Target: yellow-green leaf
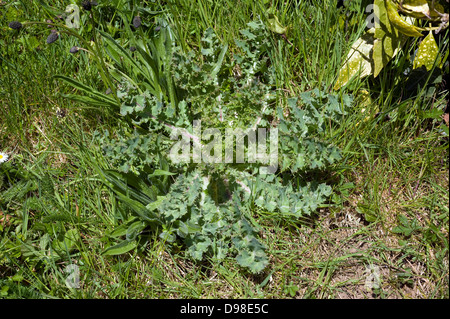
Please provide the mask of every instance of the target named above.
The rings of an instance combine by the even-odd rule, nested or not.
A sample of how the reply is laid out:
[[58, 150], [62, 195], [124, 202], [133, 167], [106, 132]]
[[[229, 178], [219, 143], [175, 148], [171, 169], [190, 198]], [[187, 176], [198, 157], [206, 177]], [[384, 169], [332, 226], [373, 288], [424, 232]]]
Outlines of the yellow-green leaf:
[[[433, 20], [440, 19], [441, 19], [441, 15], [436, 12], [438, 12], [442, 14], [445, 13], [445, 10], [443, 6], [435, 1], [434, 0], [434, 4], [432, 0], [427, 0], [428, 4], [431, 9], [430, 11], [430, 15]], [[434, 7], [434, 11], [433, 9]], [[447, 14], [448, 16], [448, 13]]]
[[335, 91], [336, 90], [348, 83], [349, 80], [356, 76], [363, 77], [371, 74], [373, 69], [372, 60], [372, 52], [374, 40], [374, 27], [364, 34], [357, 40], [353, 44], [347, 56], [346, 60], [339, 73], [338, 79], [334, 87]]
[[396, 7], [394, 5], [391, 0], [385, 0], [387, 13], [390, 21], [393, 26], [399, 31], [404, 34], [408, 36], [416, 37], [420, 37], [423, 35], [418, 31], [421, 29], [404, 20], [399, 14]]
[[268, 15], [268, 19], [269, 29], [273, 32], [279, 34], [285, 34], [287, 29], [287, 28], [282, 26], [279, 21], [276, 15], [269, 13]]
[[386, 33], [390, 34], [393, 32], [397, 33], [396, 29], [392, 30], [393, 29], [389, 20], [386, 7], [386, 1], [384, 0], [374, 0], [374, 4], [375, 14], [378, 19], [375, 19], [375, 39], [379, 39], [383, 38], [386, 34]]
[[440, 15], [436, 11], [441, 12], [439, 13], [444, 13], [444, 7], [435, 1], [433, 5], [433, 0], [403, 0], [401, 7], [401, 11], [405, 14], [412, 17], [421, 19], [425, 19], [440, 20]]
[[403, 2], [401, 6], [403, 12], [406, 13], [411, 16], [417, 18], [426, 18], [430, 17], [430, 9], [427, 0], [403, 0]]
[[439, 54], [439, 49], [436, 43], [433, 35], [431, 30], [428, 35], [424, 38], [419, 47], [414, 60], [413, 65], [413, 69], [419, 68], [422, 66], [426, 67], [427, 71], [430, 71], [433, 67], [435, 61]]
[[375, 13], [378, 18], [375, 22], [375, 36], [373, 52], [373, 60], [374, 68], [373, 72], [375, 78], [379, 74], [383, 67], [385, 67], [390, 60], [399, 52], [401, 47], [405, 41], [403, 35], [398, 32], [396, 28], [392, 26], [387, 11], [385, 0], [374, 0]]

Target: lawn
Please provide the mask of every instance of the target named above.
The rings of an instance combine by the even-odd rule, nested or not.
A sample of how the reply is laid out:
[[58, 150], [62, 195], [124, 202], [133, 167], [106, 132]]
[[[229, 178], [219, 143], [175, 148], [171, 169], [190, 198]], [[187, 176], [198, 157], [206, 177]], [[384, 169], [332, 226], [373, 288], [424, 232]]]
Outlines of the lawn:
[[287, 1], [249, 0], [107, 1], [0, 1], [0, 299], [144, 298], [233, 299], [249, 298], [378, 299], [449, 299], [449, 216], [448, 1], [404, 0], [401, 6], [392, 0], [309, 0]]

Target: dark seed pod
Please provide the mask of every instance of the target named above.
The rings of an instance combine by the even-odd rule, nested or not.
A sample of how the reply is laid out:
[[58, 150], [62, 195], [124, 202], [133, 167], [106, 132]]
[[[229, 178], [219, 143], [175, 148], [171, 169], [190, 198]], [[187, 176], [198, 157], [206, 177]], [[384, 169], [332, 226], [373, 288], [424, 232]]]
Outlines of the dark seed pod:
[[56, 111], [56, 114], [58, 118], [63, 118], [65, 117], [67, 112], [66, 113], [66, 109], [61, 109], [58, 107]]
[[9, 23], [8, 26], [12, 29], [18, 30], [19, 29], [23, 27], [23, 26], [20, 22], [16, 21], [13, 21]]
[[83, 1], [81, 5], [82, 5], [83, 9], [88, 10], [86, 11], [90, 11], [92, 7], [92, 5], [91, 1]]
[[136, 51], [136, 47], [132, 46], [128, 49], [132, 52]]
[[133, 25], [135, 28], [139, 28], [141, 26], [141, 22], [142, 22], [140, 17], [139, 16], [135, 16], [137, 17], [134, 17], [133, 21]]
[[57, 32], [53, 32], [53, 30], [48, 37], [46, 41], [48, 45], [49, 44], [50, 44], [54, 42], [58, 39], [59, 36]]
[[77, 53], [79, 50], [79, 48], [75, 46], [73, 46], [70, 50], [69, 52], [73, 54]]

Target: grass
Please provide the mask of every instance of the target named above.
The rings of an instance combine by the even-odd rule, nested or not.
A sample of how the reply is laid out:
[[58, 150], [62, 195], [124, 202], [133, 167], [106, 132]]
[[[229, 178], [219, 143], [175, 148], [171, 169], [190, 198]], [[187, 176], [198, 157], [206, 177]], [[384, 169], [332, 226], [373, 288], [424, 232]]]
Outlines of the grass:
[[[354, 85], [356, 103], [338, 126], [329, 126], [328, 136], [343, 152], [345, 159], [331, 171], [335, 195], [329, 207], [320, 209], [317, 214], [300, 222], [274, 220], [267, 212], [255, 210], [252, 215], [261, 224], [260, 239], [268, 248], [270, 263], [262, 274], [253, 275], [238, 267], [234, 259], [229, 258], [218, 264], [211, 260], [196, 262], [190, 260], [181, 247], [169, 250], [164, 242], [154, 236], [143, 252], [134, 251], [120, 256], [103, 256], [102, 251], [113, 242], [112, 232], [125, 218], [124, 207], [99, 180], [89, 163], [93, 158], [101, 165], [108, 166], [92, 136], [95, 130], [116, 130], [123, 124], [108, 112], [99, 112], [65, 98], [61, 95], [73, 93], [71, 88], [51, 77], [56, 74], [72, 76], [102, 90], [100, 75], [89, 58], [71, 55], [67, 50], [76, 43], [64, 38], [56, 45], [46, 46], [47, 28], [35, 26], [19, 35], [6, 26], [13, 19], [41, 21], [49, 17], [37, 5], [27, 6], [25, 1], [0, 6], [0, 69], [0, 151], [10, 154], [13, 169], [7, 172], [1, 171], [0, 192], [0, 295], [5, 298], [437, 298], [449, 299], [448, 234], [449, 211], [448, 204], [448, 136], [443, 136], [440, 118], [433, 118], [430, 110], [444, 106], [449, 93], [443, 89], [431, 93], [425, 89], [410, 98], [404, 98], [405, 79], [400, 74], [409, 52], [399, 56], [375, 79], [356, 81]], [[288, 41], [274, 34], [271, 61], [276, 65], [277, 81], [283, 95], [290, 96], [315, 88], [326, 89], [332, 87], [349, 46], [363, 30], [360, 23], [349, 23], [346, 28], [339, 28], [339, 14], [334, 1], [273, 1], [280, 23], [289, 27]], [[265, 16], [264, 1], [239, 1], [223, 0], [214, 2], [198, 1], [168, 1], [165, 12], [186, 50], [197, 50], [203, 30], [213, 26], [221, 41], [229, 43], [240, 36], [238, 31], [257, 15]], [[60, 240], [61, 229], [67, 231], [73, 229], [79, 235], [61, 256], [55, 256], [51, 243]], [[68, 288], [65, 283], [68, 264], [77, 264], [80, 272], [80, 289]], [[367, 287], [370, 269], [374, 269], [381, 280], [378, 288]], [[351, 11], [352, 21], [361, 22], [365, 17], [364, 10]], [[441, 52], [448, 50], [448, 42], [442, 41]], [[63, 1], [54, 5], [63, 9]], [[363, 94], [363, 90], [368, 90], [370, 98]], [[105, 21], [115, 21], [112, 16]]]

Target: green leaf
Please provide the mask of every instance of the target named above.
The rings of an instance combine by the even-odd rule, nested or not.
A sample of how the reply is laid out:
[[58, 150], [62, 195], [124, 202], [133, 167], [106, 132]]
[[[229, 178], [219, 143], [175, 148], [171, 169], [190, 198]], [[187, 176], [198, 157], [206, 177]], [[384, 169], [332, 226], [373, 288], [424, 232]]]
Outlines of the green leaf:
[[174, 224], [176, 224], [177, 231], [177, 235], [183, 238], [184, 238], [189, 234], [189, 230], [188, 225], [181, 221], [178, 221]]
[[202, 235], [195, 235], [193, 239], [188, 240], [189, 243], [192, 240], [192, 242], [189, 248], [189, 252], [192, 258], [196, 260], [200, 260], [203, 258], [203, 254], [207, 252], [212, 243], [211, 239]]
[[376, 12], [378, 19], [375, 24], [375, 36], [373, 52], [373, 57], [374, 69], [373, 73], [375, 78], [379, 74], [383, 67], [385, 67], [388, 63], [400, 50], [405, 41], [406, 38], [400, 34], [392, 25], [388, 15], [385, 0], [375, 0], [374, 5], [377, 11]]
[[423, 19], [429, 17], [430, 17], [431, 12], [427, 1], [425, 0], [403, 0], [401, 7], [403, 12], [407, 13], [407, 14], [416, 18], [420, 18]]
[[159, 236], [164, 242], [173, 243], [176, 239], [176, 235], [168, 231], [162, 231]]
[[348, 54], [344, 64], [340, 70], [338, 78], [333, 90], [337, 90], [348, 83], [353, 77], [357, 76], [361, 78], [366, 76], [372, 74], [373, 70], [372, 53], [374, 42], [374, 27], [360, 37], [352, 46]]
[[268, 259], [267, 258], [263, 253], [259, 254], [255, 251], [250, 252], [246, 250], [240, 252], [236, 258], [237, 262], [243, 267], [245, 267], [249, 269], [252, 273], [259, 273], [266, 267], [268, 263]]
[[[60, 79], [66, 82], [73, 87], [89, 95], [91, 95], [91, 97], [85, 97], [87, 101], [91, 101], [99, 103], [103, 103], [105, 105], [109, 105], [114, 107], [118, 107], [119, 106], [114, 98], [112, 98], [107, 95], [102, 93], [71, 78], [65, 76], [59, 75], [54, 76], [55, 79]], [[69, 95], [66, 96], [70, 96], [74, 97], [75, 96]]]
[[[122, 57], [123, 60], [128, 63], [135, 68], [134, 71], [138, 71], [141, 70], [141, 66], [130, 56], [129, 52], [125, 49], [119, 44], [107, 33], [100, 30], [97, 31], [102, 35], [102, 36], [105, 42], [105, 43], [109, 44], [111, 49], [114, 49], [117, 56]], [[110, 57], [114, 58], [113, 56]]]
[[55, 250], [64, 251], [69, 251], [74, 248], [75, 245], [80, 238], [80, 236], [78, 230], [74, 229], [70, 229], [64, 234], [64, 238], [61, 240], [56, 240], [52, 242], [52, 246]]
[[444, 110], [435, 108], [434, 109], [425, 111], [419, 111], [419, 117], [425, 119], [429, 118], [436, 119], [440, 119], [444, 113]]
[[221, 68], [224, 58], [228, 48], [228, 46], [226, 43], [222, 50], [220, 54], [219, 55], [218, 59], [212, 71], [211, 70], [211, 75], [212, 77], [216, 77]]
[[439, 55], [439, 49], [435, 41], [435, 39], [431, 31], [430, 31], [428, 35], [424, 38], [420, 44], [413, 63], [413, 69], [419, 68], [424, 65], [428, 72], [433, 68], [434, 63]]
[[413, 232], [418, 230], [422, 228], [418, 225], [416, 218], [412, 221], [410, 221], [407, 217], [403, 215], [399, 215], [398, 218], [400, 225], [397, 226], [392, 229], [393, 232], [396, 233], [402, 234], [407, 237], [409, 237]]
[[126, 232], [126, 239], [129, 241], [135, 240], [138, 235], [146, 226], [146, 225], [144, 222], [140, 221], [136, 221], [129, 226]]
[[132, 217], [130, 220], [125, 223], [120, 225], [120, 226], [114, 228], [112, 232], [107, 235], [110, 237], [115, 238], [126, 235], [127, 234], [127, 230], [130, 225], [131, 224], [137, 221], [139, 219], [136, 217]]
[[418, 31], [421, 30], [421, 29], [409, 23], [402, 18], [399, 14], [396, 7], [394, 5], [392, 1], [393, 0], [385, 0], [385, 4], [387, 12], [387, 14], [392, 25], [399, 31], [404, 34], [408, 36], [415, 37], [420, 37], [422, 36], [421, 32]]
[[176, 173], [172, 173], [164, 170], [156, 169], [155, 170], [152, 174], [148, 175], [149, 178], [156, 176], [169, 176], [176, 175]]
[[103, 255], [120, 255], [130, 251], [137, 247], [137, 243], [135, 240], [131, 241], [125, 240], [117, 244], [106, 249], [103, 253]]
[[166, 197], [164, 196], [157, 196], [157, 199], [154, 201], [146, 205], [146, 209], [150, 211], [152, 211], [158, 208], [163, 202]]
[[112, 170], [106, 170], [104, 172], [106, 179], [110, 181], [117, 189], [119, 188], [123, 194], [128, 195], [133, 199], [137, 199], [140, 203], [145, 204], [154, 200], [156, 200], [157, 197], [153, 189], [147, 185], [143, 179], [139, 177], [132, 173], [119, 172]]
[[283, 27], [280, 23], [276, 15], [269, 13], [268, 16], [268, 21], [269, 29], [273, 32], [279, 34], [285, 34], [287, 29], [287, 27]]
[[117, 107], [117, 104], [112, 104], [108, 102], [103, 101], [103, 100], [81, 95], [71, 94], [61, 94], [63, 97], [71, 100], [83, 103], [96, 107]]

